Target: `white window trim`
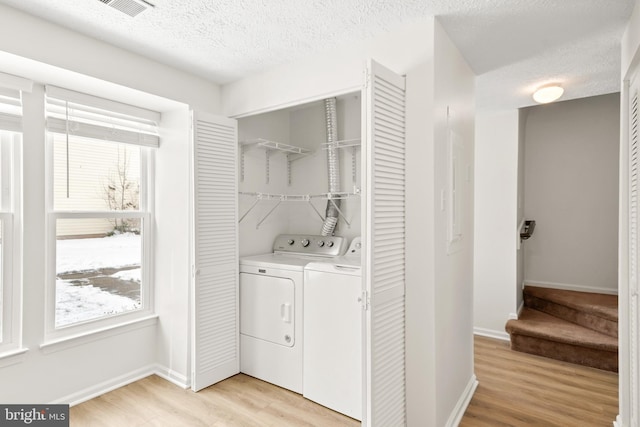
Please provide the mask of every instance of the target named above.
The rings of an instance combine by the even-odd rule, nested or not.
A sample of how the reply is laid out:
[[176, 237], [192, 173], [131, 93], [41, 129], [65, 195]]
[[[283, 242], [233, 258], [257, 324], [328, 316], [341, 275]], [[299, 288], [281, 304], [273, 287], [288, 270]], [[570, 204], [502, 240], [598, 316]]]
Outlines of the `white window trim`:
[[[46, 138], [46, 157], [45, 166], [47, 219], [46, 228], [46, 265], [45, 314], [45, 334], [42, 348], [77, 339], [84, 339], [93, 334], [100, 334], [112, 329], [144, 321], [154, 316], [153, 275], [153, 242], [154, 216], [152, 211], [154, 194], [153, 179], [155, 175], [155, 158], [153, 150], [140, 145], [141, 173], [141, 184], [140, 211], [55, 211], [53, 196], [54, 192], [53, 167], [53, 136], [49, 134]], [[56, 220], [62, 218], [102, 218], [111, 217], [143, 218], [142, 242], [143, 250], [141, 261], [143, 275], [141, 285], [141, 309], [125, 313], [102, 317], [58, 328], [55, 327], [56, 284]]]
[[[0, 216], [3, 226], [3, 249], [2, 253], [3, 273], [2, 299], [3, 305], [2, 314], [4, 318], [2, 324], [4, 329], [0, 346], [0, 359], [12, 358], [27, 351], [22, 345], [22, 277], [21, 273], [22, 259], [22, 236], [21, 193], [22, 185], [21, 181], [22, 173], [21, 167], [22, 163], [21, 136], [0, 133], [2, 156], [3, 185], [9, 186], [3, 193], [3, 198], [0, 202]], [[0, 366], [5, 366], [3, 362]]]
[[156, 325], [159, 317], [157, 314], [149, 314], [127, 321], [123, 321], [115, 325], [108, 325], [96, 328], [88, 332], [80, 332], [76, 334], [71, 334], [58, 338], [49, 339], [49, 340], [40, 345], [40, 349], [46, 354], [64, 350], [98, 340], [113, 336], [130, 332], [138, 329]]

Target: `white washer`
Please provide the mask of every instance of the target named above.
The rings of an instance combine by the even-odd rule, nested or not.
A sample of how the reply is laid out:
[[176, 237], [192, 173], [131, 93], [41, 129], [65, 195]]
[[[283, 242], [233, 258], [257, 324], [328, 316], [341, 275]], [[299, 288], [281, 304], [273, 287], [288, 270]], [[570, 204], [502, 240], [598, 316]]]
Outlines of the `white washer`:
[[361, 421], [363, 404], [362, 397], [362, 338], [363, 312], [360, 300], [362, 294], [360, 238], [356, 238], [352, 243], [347, 255], [322, 262], [311, 262], [304, 268], [304, 319], [303, 396], [320, 404]]
[[303, 371], [303, 294], [304, 266], [311, 261], [332, 258], [342, 254], [346, 247], [346, 240], [341, 237], [332, 237], [292, 235], [280, 235], [275, 240], [273, 253], [242, 257], [240, 263], [240, 370], [244, 373], [298, 393], [302, 393]]

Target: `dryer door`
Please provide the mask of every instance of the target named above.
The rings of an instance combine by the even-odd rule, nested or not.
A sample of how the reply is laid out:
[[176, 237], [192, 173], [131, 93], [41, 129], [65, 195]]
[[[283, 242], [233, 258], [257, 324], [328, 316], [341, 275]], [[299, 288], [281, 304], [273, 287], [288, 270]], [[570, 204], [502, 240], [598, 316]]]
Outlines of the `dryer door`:
[[294, 309], [295, 284], [292, 279], [245, 273], [240, 273], [240, 333], [246, 335], [292, 348], [295, 342], [294, 335], [295, 322]]

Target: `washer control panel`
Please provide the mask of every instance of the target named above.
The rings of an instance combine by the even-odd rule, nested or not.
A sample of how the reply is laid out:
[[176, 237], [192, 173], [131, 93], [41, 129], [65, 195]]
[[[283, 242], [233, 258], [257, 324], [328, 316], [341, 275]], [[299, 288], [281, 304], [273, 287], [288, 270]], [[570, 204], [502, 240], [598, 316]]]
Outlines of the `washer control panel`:
[[274, 253], [285, 253], [306, 254], [320, 256], [339, 256], [345, 254], [347, 247], [347, 239], [343, 237], [337, 236], [303, 235], [280, 235], [275, 239], [273, 249]]
[[362, 244], [361, 237], [355, 237], [350, 244], [346, 254], [344, 255], [355, 255], [360, 256], [362, 252]]

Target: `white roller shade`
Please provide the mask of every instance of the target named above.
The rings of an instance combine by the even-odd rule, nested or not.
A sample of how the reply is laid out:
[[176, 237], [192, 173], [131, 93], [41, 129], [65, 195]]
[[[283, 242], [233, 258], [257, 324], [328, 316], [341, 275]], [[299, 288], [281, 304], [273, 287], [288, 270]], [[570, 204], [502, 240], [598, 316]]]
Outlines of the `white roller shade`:
[[158, 125], [160, 114], [152, 111], [106, 99], [97, 97], [52, 86], [46, 86], [46, 97], [47, 130], [53, 132], [143, 146], [154, 147], [159, 147]]
[[0, 130], [6, 130], [18, 132], [22, 131], [22, 113], [21, 92], [15, 89], [7, 88], [0, 86]]

